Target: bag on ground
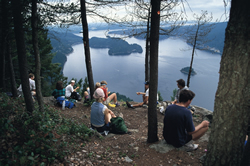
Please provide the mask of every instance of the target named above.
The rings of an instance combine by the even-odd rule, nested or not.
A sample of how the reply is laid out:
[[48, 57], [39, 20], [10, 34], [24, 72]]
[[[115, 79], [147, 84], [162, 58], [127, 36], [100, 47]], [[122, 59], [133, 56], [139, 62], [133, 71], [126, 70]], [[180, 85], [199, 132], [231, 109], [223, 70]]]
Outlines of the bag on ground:
[[127, 126], [126, 126], [124, 121], [123, 118], [119, 117], [115, 117], [117, 118], [112, 118], [111, 120], [110, 131], [111, 133], [120, 134], [126, 134], [128, 130], [127, 131]]
[[74, 103], [70, 101], [66, 101], [64, 97], [58, 97], [56, 100], [59, 105], [62, 106], [64, 100], [65, 102], [65, 107], [72, 108], [74, 107]]

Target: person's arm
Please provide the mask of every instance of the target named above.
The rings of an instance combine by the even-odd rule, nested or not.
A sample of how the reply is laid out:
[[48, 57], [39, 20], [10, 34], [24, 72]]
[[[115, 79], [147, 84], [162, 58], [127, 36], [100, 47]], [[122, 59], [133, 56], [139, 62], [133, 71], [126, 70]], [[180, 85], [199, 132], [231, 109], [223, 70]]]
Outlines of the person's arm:
[[146, 93], [142, 92], [136, 92], [138, 96], [139, 95], [146, 95]]
[[189, 135], [191, 135], [195, 133], [200, 130], [200, 129], [205, 128], [209, 126], [209, 122], [207, 120], [203, 120], [205, 121], [201, 121], [203, 122], [201, 123], [194, 128], [196, 129], [192, 132], [188, 132]]
[[76, 87], [73, 91], [75, 92], [79, 87]]
[[115, 115], [110, 109], [106, 108], [104, 112], [104, 115], [110, 114], [112, 118], [117, 116], [115, 116]]

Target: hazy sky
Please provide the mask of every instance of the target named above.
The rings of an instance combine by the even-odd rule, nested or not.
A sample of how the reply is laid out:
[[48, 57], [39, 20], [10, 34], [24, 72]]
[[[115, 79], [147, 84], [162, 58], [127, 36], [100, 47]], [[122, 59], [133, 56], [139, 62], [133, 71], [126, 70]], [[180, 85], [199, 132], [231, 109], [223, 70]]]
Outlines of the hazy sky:
[[[188, 20], [193, 20], [193, 17], [192, 17], [194, 13], [200, 14], [201, 12], [201, 10], [206, 11], [210, 14], [211, 13], [212, 13], [213, 19], [213, 21], [217, 21], [216, 20], [221, 22], [228, 21], [230, 6], [230, 0], [176, 0], [177, 1], [182, 1], [183, 3], [181, 6], [182, 10], [184, 4], [186, 15], [188, 18]], [[100, 10], [103, 12], [107, 15], [109, 15], [113, 17], [121, 17], [125, 14], [125, 10], [124, 6], [119, 6], [121, 7], [117, 10], [113, 10], [113, 11], [109, 8], [104, 10]], [[97, 18], [92, 18], [88, 16], [88, 18], [87, 18], [89, 23], [93, 22], [97, 22], [100, 20]], [[64, 2], [78, 2], [79, 5], [79, 0], [64, 0]], [[61, 0], [59, 0], [47, 0], [50, 2], [57, 2]], [[179, 7], [175, 10], [179, 11], [180, 9], [180, 7]], [[92, 2], [94, 1], [92, 0], [86, 0]], [[146, 1], [148, 0], [144, 0], [144, 2]], [[225, 6], [226, 3], [226, 8]]]
[[[229, 12], [230, 8], [230, 4], [229, 1], [231, 0], [181, 0], [183, 1], [183, 4], [176, 8], [176, 11], [182, 10], [180, 9], [181, 7], [183, 11], [183, 6], [185, 9], [186, 15], [188, 18], [188, 20], [192, 20], [194, 19], [193, 16], [194, 13], [199, 14], [200, 14], [202, 10], [205, 11], [207, 11], [210, 15], [212, 12], [213, 20], [213, 21], [217, 21], [216, 20], [220, 22], [228, 21]], [[113, 16], [116, 15], [116, 17], [123, 17], [121, 16], [125, 14], [125, 9], [122, 5], [118, 10], [113, 11], [110, 9], [108, 9], [107, 14], [109, 14]], [[93, 20], [92, 18], [88, 18], [88, 22], [92, 22]], [[225, 3], [226, 3], [226, 7], [225, 8]], [[72, 0], [75, 1], [77, 0]]]
[[188, 15], [189, 16], [191, 17], [192, 16], [192, 12], [199, 13], [201, 12], [201, 10], [205, 11], [205, 10], [209, 12], [207, 13], [212, 13], [215, 22], [216, 18], [217, 19], [220, 21], [227, 21], [228, 19], [230, 7], [230, 3], [228, 1], [230, 0], [225, 0], [226, 5], [226, 8], [223, 0], [187, 0], [187, 1], [189, 5], [192, 10], [192, 11], [188, 8], [188, 6], [186, 2], [185, 4], [185, 8]]

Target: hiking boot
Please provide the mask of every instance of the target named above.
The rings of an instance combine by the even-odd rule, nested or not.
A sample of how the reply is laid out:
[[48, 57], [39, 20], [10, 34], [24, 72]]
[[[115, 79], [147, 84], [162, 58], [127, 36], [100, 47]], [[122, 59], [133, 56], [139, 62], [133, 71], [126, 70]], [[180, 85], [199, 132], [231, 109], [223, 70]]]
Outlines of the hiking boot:
[[198, 144], [197, 144], [189, 143], [191, 144], [186, 144], [185, 147], [187, 152], [190, 152], [198, 149]]
[[119, 106], [121, 105], [118, 103], [115, 104], [117, 108]]
[[133, 105], [132, 107], [131, 105], [127, 100], [126, 103], [128, 108], [133, 108], [134, 109]]

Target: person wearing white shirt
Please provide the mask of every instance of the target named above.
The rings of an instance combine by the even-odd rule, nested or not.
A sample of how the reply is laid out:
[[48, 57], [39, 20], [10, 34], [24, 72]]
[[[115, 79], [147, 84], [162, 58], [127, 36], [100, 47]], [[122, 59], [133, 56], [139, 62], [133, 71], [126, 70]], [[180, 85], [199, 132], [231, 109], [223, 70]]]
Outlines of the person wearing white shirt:
[[[136, 91], [137, 95], [142, 95], [143, 101], [143, 102], [137, 104], [131, 105], [127, 100], [126, 103], [129, 108], [140, 107], [144, 105], [144, 104], [148, 105], [149, 91], [149, 81], [147, 81], [143, 84], [145, 84], [145, 87], [146, 91], [144, 92], [137, 92]], [[157, 100], [158, 102], [158, 98], [159, 98], [157, 93]]]
[[71, 82], [65, 89], [65, 94], [66, 98], [68, 98], [72, 97], [74, 100], [74, 96], [77, 95], [76, 90], [80, 87], [76, 87], [74, 90], [73, 86], [75, 85], [75, 81], [73, 80], [71, 80]]

